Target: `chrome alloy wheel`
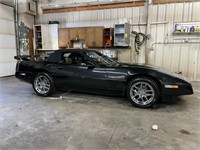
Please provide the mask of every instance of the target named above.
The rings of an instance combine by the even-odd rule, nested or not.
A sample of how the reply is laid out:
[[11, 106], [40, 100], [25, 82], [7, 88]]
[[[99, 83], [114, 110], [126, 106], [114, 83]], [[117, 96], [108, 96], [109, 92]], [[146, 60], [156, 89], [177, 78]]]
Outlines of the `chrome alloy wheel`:
[[50, 88], [50, 83], [49, 79], [45, 76], [44, 75], [40, 75], [36, 77], [34, 81], [34, 86], [36, 91], [41, 94], [45, 94], [49, 92]]
[[155, 92], [153, 88], [149, 83], [145, 82], [137, 82], [133, 84], [130, 89], [130, 96], [132, 100], [133, 101], [137, 104], [142, 105], [147, 105], [149, 104], [154, 100], [155, 96]]

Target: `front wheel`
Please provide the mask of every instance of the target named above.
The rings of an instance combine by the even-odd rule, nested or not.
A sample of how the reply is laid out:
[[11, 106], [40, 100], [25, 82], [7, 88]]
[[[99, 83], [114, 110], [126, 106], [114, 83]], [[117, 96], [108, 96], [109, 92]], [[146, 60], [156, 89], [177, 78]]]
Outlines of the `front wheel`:
[[133, 105], [138, 107], [145, 108], [152, 106], [158, 99], [160, 94], [157, 84], [153, 81], [149, 79], [145, 78], [137, 78], [133, 80], [128, 84], [127, 93], [126, 93], [128, 98]]
[[38, 95], [43, 96], [48, 96], [52, 94], [54, 92], [55, 88], [54, 86], [52, 77], [46, 73], [40, 73], [36, 75], [34, 79], [32, 84], [33, 86], [33, 88]]

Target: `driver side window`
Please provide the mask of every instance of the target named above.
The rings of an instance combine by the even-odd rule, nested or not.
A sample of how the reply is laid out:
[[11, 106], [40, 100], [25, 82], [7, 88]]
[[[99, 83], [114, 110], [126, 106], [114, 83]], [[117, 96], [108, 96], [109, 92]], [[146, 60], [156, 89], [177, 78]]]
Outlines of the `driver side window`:
[[78, 52], [67, 52], [63, 54], [63, 62], [66, 64], [71, 65], [86, 66], [86, 62], [87, 62], [82, 55]]
[[86, 61], [86, 66], [95, 66], [95, 63], [94, 63], [90, 61]]

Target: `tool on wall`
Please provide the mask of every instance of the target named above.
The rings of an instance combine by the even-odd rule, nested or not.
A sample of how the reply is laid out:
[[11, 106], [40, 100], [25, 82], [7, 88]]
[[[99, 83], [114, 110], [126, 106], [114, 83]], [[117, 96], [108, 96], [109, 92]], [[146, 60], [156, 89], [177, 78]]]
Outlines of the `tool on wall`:
[[142, 45], [146, 42], [147, 39], [149, 39], [149, 36], [144, 34], [144, 33], [139, 32], [141, 33], [139, 33], [135, 31], [130, 32], [135, 35], [135, 43], [134, 44], [136, 53], [139, 54], [140, 53], [140, 49]]

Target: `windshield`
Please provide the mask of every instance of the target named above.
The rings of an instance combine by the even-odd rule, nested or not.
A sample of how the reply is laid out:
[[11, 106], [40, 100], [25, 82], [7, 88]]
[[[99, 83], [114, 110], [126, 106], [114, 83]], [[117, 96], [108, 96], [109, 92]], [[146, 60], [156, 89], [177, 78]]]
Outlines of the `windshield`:
[[93, 51], [88, 51], [87, 50], [86, 55], [92, 59], [93, 61], [102, 66], [107, 66], [111, 67], [112, 66], [117, 66], [120, 64], [118, 62], [100, 53]]

